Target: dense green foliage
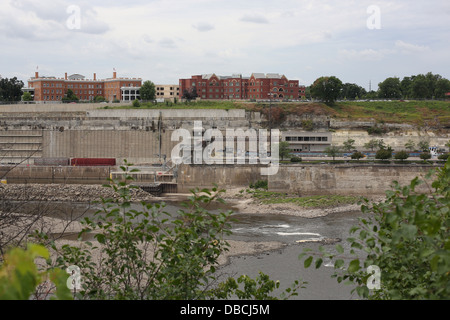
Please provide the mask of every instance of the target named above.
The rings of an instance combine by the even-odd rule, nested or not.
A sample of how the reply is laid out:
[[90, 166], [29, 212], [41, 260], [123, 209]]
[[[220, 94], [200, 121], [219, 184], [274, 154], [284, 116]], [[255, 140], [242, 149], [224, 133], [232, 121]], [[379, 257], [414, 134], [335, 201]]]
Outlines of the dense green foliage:
[[17, 79], [17, 77], [9, 78], [11, 79], [5, 78], [1, 78], [0, 76], [0, 101], [9, 101], [7, 102], [16, 101], [20, 101], [23, 93], [22, 92], [22, 88], [24, 85], [23, 81]]
[[362, 153], [357, 151], [353, 153], [352, 152], [351, 159], [358, 160], [365, 157], [366, 156]]
[[396, 152], [394, 158], [398, 160], [405, 160], [409, 157], [409, 153], [404, 150], [403, 150]]
[[156, 89], [155, 85], [152, 81], [146, 80], [148, 81], [144, 81], [139, 91], [140, 91], [140, 94], [141, 100], [147, 101], [151, 101], [155, 100], [156, 96]]
[[279, 156], [281, 160], [284, 160], [286, 158], [290, 158], [291, 154], [291, 151], [289, 142], [285, 141], [280, 141], [279, 146]]
[[65, 96], [62, 98], [62, 102], [64, 103], [73, 102], [78, 102], [79, 100], [79, 98], [74, 94], [73, 90], [69, 89], [68, 89]]
[[319, 99], [323, 101], [327, 104], [333, 104], [340, 96], [343, 88], [343, 84], [341, 80], [334, 76], [328, 77], [321, 77], [316, 80], [311, 86], [310, 91], [313, 98]]
[[38, 290], [38, 286], [43, 284], [44, 281], [50, 281], [50, 284], [54, 286], [54, 293], [46, 290], [43, 299], [51, 295], [51, 299], [69, 300], [73, 298], [67, 286], [67, 281], [69, 274], [60, 269], [51, 269], [44, 271], [40, 271], [35, 263], [35, 259], [39, 257], [49, 259], [49, 252], [45, 247], [33, 244], [29, 244], [27, 250], [19, 248], [13, 248], [6, 254], [5, 259], [0, 268], [0, 300], [27, 300], [39, 297]]
[[[340, 282], [347, 280], [356, 286], [355, 290], [361, 297], [373, 299], [450, 299], [450, 159], [443, 168], [439, 168], [435, 173], [435, 180], [429, 185], [430, 174], [423, 180], [413, 179], [409, 185], [403, 187], [394, 181], [392, 190], [386, 191], [386, 199], [380, 203], [364, 200], [361, 209], [364, 215], [359, 224], [351, 228], [350, 233], [351, 237], [347, 239], [350, 244], [350, 252], [344, 255], [344, 248], [340, 245], [335, 246], [336, 252], [328, 252], [321, 247], [322, 257], [316, 259], [314, 264], [317, 268], [321, 266], [324, 259], [331, 259], [334, 263], [335, 272], [334, 277]], [[376, 279], [375, 275], [367, 270], [371, 266], [377, 266], [381, 272], [378, 287], [374, 286], [372, 281]], [[430, 193], [419, 192], [415, 189], [422, 183], [427, 183]], [[311, 266], [315, 257], [309, 256], [304, 261], [305, 268]], [[351, 254], [350, 262], [346, 264], [344, 256]], [[308, 253], [304, 252], [299, 257], [303, 259]]]
[[375, 158], [381, 160], [386, 160], [392, 158], [392, 151], [388, 149], [381, 149], [377, 151], [375, 155]]
[[340, 147], [331, 145], [331, 146], [326, 147], [324, 151], [327, 155], [328, 156], [333, 158], [333, 162], [335, 159], [335, 158], [341, 155], [341, 149]]

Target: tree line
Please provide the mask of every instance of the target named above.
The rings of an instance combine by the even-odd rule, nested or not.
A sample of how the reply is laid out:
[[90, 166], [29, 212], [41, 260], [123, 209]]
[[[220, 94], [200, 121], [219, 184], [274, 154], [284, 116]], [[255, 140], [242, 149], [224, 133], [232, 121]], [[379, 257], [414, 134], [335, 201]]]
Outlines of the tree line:
[[326, 103], [331, 104], [337, 100], [344, 99], [403, 99], [445, 99], [446, 93], [450, 92], [450, 81], [438, 74], [433, 74], [431, 71], [426, 74], [422, 74], [407, 76], [401, 80], [397, 77], [390, 77], [379, 83], [377, 91], [367, 91], [359, 85], [352, 83], [344, 83], [338, 78], [334, 76], [324, 76], [316, 79], [312, 85], [307, 88], [307, 95], [313, 98], [322, 100]]

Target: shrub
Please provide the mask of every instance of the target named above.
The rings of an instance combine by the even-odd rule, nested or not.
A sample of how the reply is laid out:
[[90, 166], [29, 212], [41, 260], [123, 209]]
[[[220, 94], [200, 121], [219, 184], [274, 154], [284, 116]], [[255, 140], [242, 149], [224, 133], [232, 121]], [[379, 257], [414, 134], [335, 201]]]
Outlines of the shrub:
[[268, 181], [266, 180], [259, 180], [254, 183], [252, 183], [248, 186], [251, 188], [256, 189], [268, 189]]
[[386, 131], [381, 128], [377, 126], [373, 126], [375, 127], [371, 127], [367, 129], [368, 134], [371, 135], [379, 135], [385, 132]]
[[35, 261], [36, 258], [40, 258], [49, 259], [49, 252], [45, 247], [34, 244], [28, 244], [26, 251], [17, 247], [11, 249], [6, 255], [4, 263], [0, 267], [0, 300], [28, 300], [34, 297], [47, 299], [50, 294], [51, 289], [41, 290], [40, 287], [45, 281], [49, 286], [53, 286], [57, 289], [51, 299], [71, 300], [72, 296], [70, 291], [67, 286], [67, 282], [69, 275], [63, 270], [57, 268], [46, 271], [40, 271]]
[[438, 158], [440, 160], [445, 160], [445, 161], [449, 158], [450, 154], [450, 153], [446, 153], [446, 154], [439, 155]]
[[291, 157], [290, 161], [294, 163], [302, 162], [302, 158], [300, 157], [294, 156], [292, 157]]
[[386, 160], [392, 158], [392, 151], [387, 149], [381, 149], [379, 150], [378, 150], [375, 156], [376, 159], [382, 160]]
[[312, 120], [308, 119], [309, 120], [302, 120], [301, 124], [303, 129], [307, 131], [312, 131], [314, 128], [314, 124]]
[[403, 150], [402, 151], [396, 152], [394, 158], [398, 160], [402, 160], [402, 161], [407, 159], [409, 157], [409, 153]]
[[139, 100], [135, 99], [137, 100], [133, 100], [132, 105], [133, 107], [137, 108], [141, 106]]
[[351, 155], [351, 159], [355, 159], [358, 160], [362, 158], [364, 158], [364, 154], [360, 152], [355, 152]]
[[425, 161], [431, 158], [431, 153], [427, 152], [423, 152], [420, 154], [420, 158]]

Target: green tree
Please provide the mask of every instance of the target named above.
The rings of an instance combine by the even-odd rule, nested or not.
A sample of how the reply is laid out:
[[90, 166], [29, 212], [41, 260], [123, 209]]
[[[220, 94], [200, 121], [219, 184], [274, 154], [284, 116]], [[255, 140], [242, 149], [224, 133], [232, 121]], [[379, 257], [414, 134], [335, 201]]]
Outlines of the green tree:
[[450, 80], [443, 78], [438, 80], [437, 81], [435, 87], [435, 98], [438, 99], [443, 99], [447, 96], [444, 95], [449, 92], [450, 92]]
[[285, 141], [280, 141], [279, 146], [279, 155], [281, 158], [281, 160], [284, 160], [284, 158], [289, 158], [291, 154], [291, 151], [289, 142]]
[[156, 90], [155, 85], [152, 81], [146, 80], [142, 85], [140, 89], [140, 96], [141, 100], [146, 101], [151, 101], [155, 100], [156, 96]]
[[415, 150], [416, 146], [414, 142], [412, 140], [408, 140], [406, 144], [405, 142], [405, 148], [411, 151]]
[[188, 101], [195, 100], [198, 96], [197, 91], [195, 87], [190, 87], [192, 88], [184, 89], [183, 91], [182, 98], [187, 100]]
[[398, 160], [403, 160], [401, 161], [405, 160], [409, 157], [409, 153], [404, 150], [403, 150], [396, 152], [394, 158]]
[[[35, 259], [39, 257], [49, 259], [49, 252], [45, 247], [34, 244], [29, 244], [26, 250], [19, 248], [12, 248], [5, 256], [5, 261], [0, 267], [0, 300], [27, 300], [31, 299], [39, 292], [38, 287], [45, 281], [50, 281], [56, 288], [55, 294], [50, 299], [72, 300], [72, 296], [67, 286], [67, 281], [69, 274], [60, 269], [50, 269], [47, 271], [40, 271], [35, 263]], [[45, 292], [45, 298], [48, 298], [48, 292]]]
[[351, 156], [351, 159], [358, 160], [362, 158], [364, 158], [364, 154], [360, 152], [356, 151], [358, 152], [354, 152]]
[[62, 101], [67, 103], [68, 102], [78, 102], [79, 100], [79, 98], [74, 94], [73, 90], [69, 89], [68, 89], [66, 93], [65, 97], [62, 98]]
[[133, 99], [132, 105], [133, 107], [138, 108], [142, 105], [140, 104], [139, 100], [135, 99], [134, 101]]
[[392, 151], [387, 149], [381, 149], [376, 152], [375, 158], [381, 160], [386, 160], [392, 158]]
[[401, 98], [402, 94], [401, 91], [401, 87], [399, 78], [395, 77], [391, 77], [386, 79], [382, 82], [378, 84], [379, 89], [378, 90], [378, 94], [379, 98], [388, 99], [396, 99]]
[[431, 98], [433, 93], [430, 90], [429, 81], [426, 77], [425, 75], [420, 74], [418, 75], [413, 77], [412, 83], [411, 85], [412, 97], [418, 99], [420, 99]]
[[365, 89], [358, 85], [353, 83], [344, 83], [342, 87], [342, 92], [341, 90], [340, 98], [353, 100], [359, 97], [364, 97], [367, 93]]
[[348, 152], [349, 152], [355, 148], [354, 146], [355, 140], [350, 138], [343, 142], [342, 150], [343, 149]]
[[22, 101], [31, 101], [33, 100], [32, 96], [30, 92], [24, 92], [24, 94], [22, 96]]
[[23, 94], [22, 89], [24, 85], [23, 81], [17, 79], [17, 77], [14, 77], [9, 79], [7, 78], [0, 78], [0, 101], [20, 101]]
[[341, 92], [343, 85], [341, 80], [334, 76], [328, 77], [321, 77], [315, 80], [311, 87], [310, 91], [313, 98], [321, 99], [327, 104], [333, 104], [341, 94]]
[[429, 141], [423, 140], [419, 142], [418, 145], [419, 150], [423, 152], [428, 152], [429, 150], [429, 145], [430, 147]]
[[378, 93], [375, 91], [372, 90], [368, 92], [361, 98], [373, 100], [378, 98]]
[[94, 102], [98, 103], [106, 101], [106, 99], [102, 96], [99, 95], [94, 98]]
[[328, 156], [333, 158], [333, 161], [335, 161], [335, 157], [337, 157], [341, 155], [340, 147], [331, 145], [332, 146], [326, 147], [324, 151]]
[[420, 154], [420, 158], [425, 161], [431, 159], [431, 153], [429, 152], [423, 152]]
[[402, 97], [406, 99], [410, 97], [411, 96], [412, 86], [412, 81], [411, 77], [404, 77], [401, 82], [400, 85], [400, 89]]
[[371, 139], [370, 141], [364, 144], [364, 148], [366, 149], [370, 149], [372, 151], [376, 148], [378, 147], [378, 141], [375, 139]]
[[370, 149], [372, 152], [375, 148], [379, 148], [381, 149], [385, 148], [385, 145], [383, 139], [371, 139], [370, 141], [364, 144], [364, 148], [366, 149]]
[[[304, 261], [305, 268], [314, 264], [317, 269], [321, 267], [323, 259], [330, 259], [334, 264], [335, 272], [333, 276], [338, 282], [349, 281], [353, 284], [358, 295], [365, 298], [377, 300], [447, 300], [450, 296], [450, 209], [450, 160], [447, 160], [445, 166], [436, 170], [429, 192], [418, 192], [416, 188], [434, 174], [428, 174], [423, 181], [416, 176], [408, 186], [402, 186], [394, 180], [392, 190], [386, 191], [386, 198], [383, 202], [364, 200], [361, 206], [363, 216], [358, 224], [350, 229], [350, 236], [348, 240], [350, 249], [347, 253], [342, 245], [335, 245], [335, 252], [328, 252], [322, 247], [322, 256], [314, 261], [314, 257], [305, 252], [300, 255], [301, 259], [308, 256]], [[377, 278], [368, 268], [375, 266], [381, 271], [381, 278]], [[348, 264], [344, 261], [343, 256], [351, 256]]]

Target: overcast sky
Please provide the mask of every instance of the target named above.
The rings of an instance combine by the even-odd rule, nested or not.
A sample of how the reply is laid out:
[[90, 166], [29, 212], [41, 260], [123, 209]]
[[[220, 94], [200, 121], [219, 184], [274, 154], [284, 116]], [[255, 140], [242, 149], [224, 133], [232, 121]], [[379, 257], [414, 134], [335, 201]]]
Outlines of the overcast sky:
[[94, 71], [100, 79], [111, 77], [114, 67], [120, 77], [138, 77], [160, 84], [177, 84], [179, 78], [187, 78], [195, 74], [214, 73], [221, 76], [239, 73], [249, 77], [253, 72], [283, 74], [307, 86], [320, 76], [336, 76], [344, 82], [356, 83], [368, 90], [370, 80], [374, 91], [385, 78], [394, 76], [401, 77], [430, 72], [450, 79], [450, 0], [398, 0], [394, 1], [332, 0], [136, 0], [127, 1], [101, 0], [82, 1], [60, 0], [0, 0], [0, 73], [2, 77], [17, 77], [26, 83], [38, 68], [40, 75], [63, 77], [65, 72], [69, 74], [80, 73], [92, 79]]

